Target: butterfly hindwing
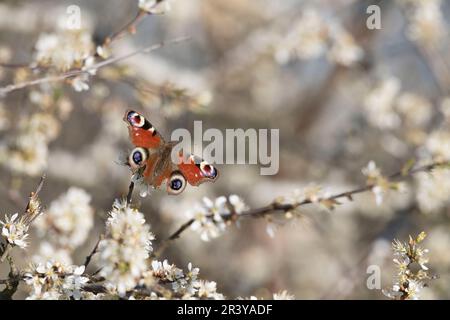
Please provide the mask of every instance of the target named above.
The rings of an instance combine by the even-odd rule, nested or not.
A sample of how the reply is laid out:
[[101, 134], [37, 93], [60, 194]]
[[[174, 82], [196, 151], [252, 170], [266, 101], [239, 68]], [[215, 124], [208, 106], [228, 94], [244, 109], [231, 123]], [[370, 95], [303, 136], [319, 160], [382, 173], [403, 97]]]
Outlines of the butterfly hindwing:
[[217, 179], [218, 175], [218, 170], [213, 166], [204, 160], [199, 157], [192, 155], [186, 156], [188, 157], [183, 157], [183, 161], [177, 165], [178, 169], [181, 173], [186, 179], [189, 184], [196, 186], [208, 181], [213, 182]]

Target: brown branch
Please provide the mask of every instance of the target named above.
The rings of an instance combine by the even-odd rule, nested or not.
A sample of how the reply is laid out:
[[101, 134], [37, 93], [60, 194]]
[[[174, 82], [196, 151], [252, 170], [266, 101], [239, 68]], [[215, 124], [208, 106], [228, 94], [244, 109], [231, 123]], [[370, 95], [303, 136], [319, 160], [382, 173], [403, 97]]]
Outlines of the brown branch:
[[[325, 198], [319, 198], [316, 202], [309, 199], [293, 204], [282, 204], [275, 201], [268, 205], [260, 208], [247, 210], [239, 214], [240, 215], [232, 214], [222, 215], [222, 217], [225, 221], [236, 220], [245, 217], [259, 218], [270, 214], [285, 213], [305, 205], [315, 203], [319, 203], [323, 201], [332, 201], [344, 198], [351, 200], [353, 200], [353, 195], [365, 192], [370, 190], [375, 186], [370, 184], [348, 191], [339, 193]], [[436, 168], [448, 166], [450, 165], [450, 161], [441, 161], [437, 162], [434, 162], [430, 164], [407, 170], [403, 169], [388, 176], [388, 180], [404, 180], [419, 172], [429, 172]], [[169, 244], [180, 237], [182, 233], [194, 223], [195, 219], [191, 219], [183, 224], [172, 234], [166, 239], [161, 242], [160, 247], [153, 256], [158, 257]]]
[[195, 219], [192, 218], [186, 222], [178, 229], [168, 238], [161, 242], [160, 246], [159, 246], [158, 250], [153, 253], [153, 257], [159, 257], [160, 255], [167, 247], [171, 242], [179, 238], [181, 234], [195, 222]]
[[7, 68], [15, 69], [16, 68], [26, 68], [30, 67], [30, 65], [26, 63], [0, 63], [0, 67]]
[[40, 181], [35, 191], [30, 193], [29, 200], [26, 207], [25, 212], [25, 214], [31, 214], [29, 219], [27, 219], [27, 222], [29, 226], [38, 216], [38, 214], [33, 214], [33, 212], [30, 212], [37, 208], [32, 208], [34, 202], [35, 204], [37, 200], [38, 202], [38, 195], [39, 193], [42, 189], [46, 176], [44, 173], [41, 177]]
[[8, 259], [10, 267], [10, 271], [8, 275], [8, 279], [3, 283], [6, 285], [4, 289], [0, 292], [0, 300], [12, 300], [12, 297], [17, 290], [18, 286], [19, 286], [19, 282], [21, 279], [20, 273], [15, 265], [13, 260], [11, 256], [8, 255]]
[[102, 236], [101, 234], [95, 245], [93, 249], [90, 254], [86, 257], [84, 264], [85, 268], [87, 268], [92, 259], [93, 255], [97, 253], [98, 247], [100, 242], [103, 238], [103, 234]]
[[135, 17], [116, 32], [106, 38], [103, 43], [103, 47], [109, 45], [114, 41], [119, 39], [127, 33], [135, 33], [135, 30], [137, 25], [142, 19], [143, 18], [148, 15], [147, 12], [143, 11], [144, 10], [139, 10]]
[[126, 199], [128, 206], [131, 203], [133, 190], [134, 190], [134, 183], [135, 182], [131, 181], [129, 187], [128, 193]]
[[0, 262], [3, 263], [6, 258], [9, 254], [12, 249], [12, 246], [8, 243], [10, 242], [6, 242], [6, 243], [3, 250], [2, 254], [0, 258]]
[[[114, 41], [119, 39], [127, 33], [135, 34], [137, 25], [144, 17], [157, 14], [158, 13], [152, 12], [148, 12], [141, 9], [139, 11], [133, 19], [126, 24], [116, 32], [106, 38], [103, 43], [103, 46], [108, 45], [109, 45]], [[150, 8], [150, 11], [158, 6], [163, 0], [158, 0], [160, 1], [156, 1], [154, 5]]]
[[0, 88], [0, 97], [17, 90], [36, 85], [61, 81], [78, 76], [82, 74], [87, 74], [91, 71], [93, 71], [114, 63], [121, 61], [142, 53], [148, 53], [161, 48], [168, 44], [174, 44], [191, 39], [188, 37], [181, 37], [170, 40], [139, 49], [130, 53], [117, 57], [115, 57], [105, 60], [83, 69], [79, 69], [71, 70], [62, 74], [58, 75], [50, 76], [15, 84], [13, 84]]

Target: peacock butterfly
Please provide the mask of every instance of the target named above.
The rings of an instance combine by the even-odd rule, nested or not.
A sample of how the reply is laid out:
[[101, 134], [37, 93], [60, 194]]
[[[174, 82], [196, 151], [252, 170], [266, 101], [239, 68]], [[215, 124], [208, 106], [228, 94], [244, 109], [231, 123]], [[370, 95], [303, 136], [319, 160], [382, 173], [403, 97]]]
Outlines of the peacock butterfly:
[[165, 181], [168, 194], [174, 195], [178, 195], [185, 189], [187, 182], [193, 186], [197, 186], [206, 181], [214, 182], [218, 177], [218, 172], [216, 168], [199, 157], [192, 155], [185, 155], [180, 152], [179, 156], [180, 158], [178, 163], [174, 163], [171, 156], [173, 147], [177, 142], [165, 142], [163, 138], [148, 120], [143, 115], [131, 110], [127, 110], [123, 119], [128, 126], [130, 140], [135, 147], [128, 156], [126, 163], [138, 177], [142, 177], [145, 183], [155, 188], [159, 188]]

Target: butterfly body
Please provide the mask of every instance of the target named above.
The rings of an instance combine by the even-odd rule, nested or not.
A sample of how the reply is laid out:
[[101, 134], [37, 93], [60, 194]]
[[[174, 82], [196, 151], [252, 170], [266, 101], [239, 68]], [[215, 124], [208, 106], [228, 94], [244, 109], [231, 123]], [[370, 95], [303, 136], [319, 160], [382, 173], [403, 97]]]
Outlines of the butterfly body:
[[179, 152], [179, 161], [175, 162], [172, 161], [172, 151], [177, 142], [166, 142], [146, 118], [134, 111], [129, 110], [125, 113], [124, 120], [128, 125], [130, 140], [135, 146], [127, 160], [127, 164], [132, 168], [133, 172], [141, 176], [147, 184], [155, 188], [159, 188], [164, 183], [166, 183], [168, 194], [180, 194], [185, 188], [187, 183], [197, 186], [206, 181], [214, 182], [218, 178], [218, 173], [217, 169], [200, 158], [192, 155], [186, 155]]

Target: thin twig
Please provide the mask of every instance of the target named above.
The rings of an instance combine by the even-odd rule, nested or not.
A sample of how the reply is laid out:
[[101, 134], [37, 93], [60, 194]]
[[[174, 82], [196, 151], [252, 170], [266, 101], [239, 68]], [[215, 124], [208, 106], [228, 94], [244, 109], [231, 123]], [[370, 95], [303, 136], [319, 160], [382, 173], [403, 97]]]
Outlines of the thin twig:
[[62, 74], [58, 75], [41, 78], [16, 84], [12, 84], [5, 87], [0, 88], [0, 97], [17, 90], [36, 85], [61, 81], [78, 76], [82, 74], [87, 74], [91, 71], [99, 69], [106, 66], [129, 58], [142, 53], [148, 53], [154, 51], [163, 47], [168, 44], [174, 44], [191, 39], [188, 37], [181, 37], [170, 40], [139, 49], [130, 53], [118, 57], [114, 57], [100, 62], [88, 67], [81, 69], [71, 70]]
[[[26, 207], [25, 212], [25, 213], [29, 213], [31, 204], [36, 201], [39, 193], [42, 189], [46, 176], [44, 173], [41, 177], [40, 181], [35, 191], [30, 193], [29, 200]], [[29, 226], [38, 216], [39, 215], [37, 215], [32, 215], [30, 219], [27, 222]]]
[[161, 242], [160, 246], [159, 246], [158, 250], [153, 253], [153, 257], [159, 257], [160, 255], [167, 247], [171, 242], [179, 238], [181, 234], [195, 222], [195, 219], [192, 218], [186, 222], [178, 229], [168, 238]]
[[[295, 209], [301, 206], [313, 203], [309, 198], [301, 202], [293, 204], [282, 204], [275, 201], [268, 205], [260, 208], [247, 210], [237, 215], [229, 214], [221, 216], [226, 222], [233, 218], [237, 220], [238, 218], [249, 217], [258, 218], [263, 217], [269, 214], [285, 213]], [[418, 167], [407, 171], [402, 170], [388, 176], [387, 178], [391, 180], [402, 180], [412, 176], [413, 175], [420, 172], [428, 172], [438, 167], [449, 166], [450, 162], [446, 161], [444, 162], [440, 161]], [[371, 190], [375, 185], [368, 184], [365, 186], [348, 191], [336, 194], [329, 197], [319, 199], [315, 202], [319, 203], [323, 201], [334, 200], [345, 198], [353, 200], [352, 196], [361, 193]], [[182, 225], [172, 234], [166, 239], [161, 242], [160, 247], [155, 253], [154, 256], [159, 256], [169, 243], [180, 237], [182, 233], [194, 223], [195, 219], [190, 219]]]
[[128, 206], [131, 203], [133, 190], [134, 190], [134, 183], [135, 182], [131, 181], [129, 187], [128, 193], [126, 199]]
[[143, 11], [144, 10], [139, 10], [139, 11], [133, 19], [121, 28], [116, 32], [106, 38], [103, 43], [103, 46], [108, 45], [109, 45], [114, 41], [121, 38], [124, 34], [128, 32], [130, 33], [134, 33], [134, 29], [135, 29], [137, 24], [143, 17], [147, 16], [147, 12]]
[[14, 68], [26, 68], [30, 67], [30, 65], [26, 63], [0, 63], [0, 67], [9, 68], [13, 69]]
[[6, 258], [9, 254], [12, 249], [12, 246], [8, 243], [10, 242], [7, 242], [4, 249], [0, 259], [0, 262], [3, 263]]
[[96, 244], [91, 252], [86, 258], [84, 264], [85, 268], [87, 268], [92, 259], [93, 255], [97, 253], [97, 251], [99, 244], [103, 237], [101, 234], [99, 238], [96, 243]]
[[109, 36], [104, 40], [103, 45], [109, 45], [114, 41], [121, 38], [125, 33], [135, 33], [135, 32], [137, 25], [144, 17], [159, 14], [151, 11], [154, 9], [164, 0], [159, 0], [154, 3], [154, 5], [149, 8], [149, 12], [141, 9], [139, 11], [133, 19], [126, 24], [116, 32]]

